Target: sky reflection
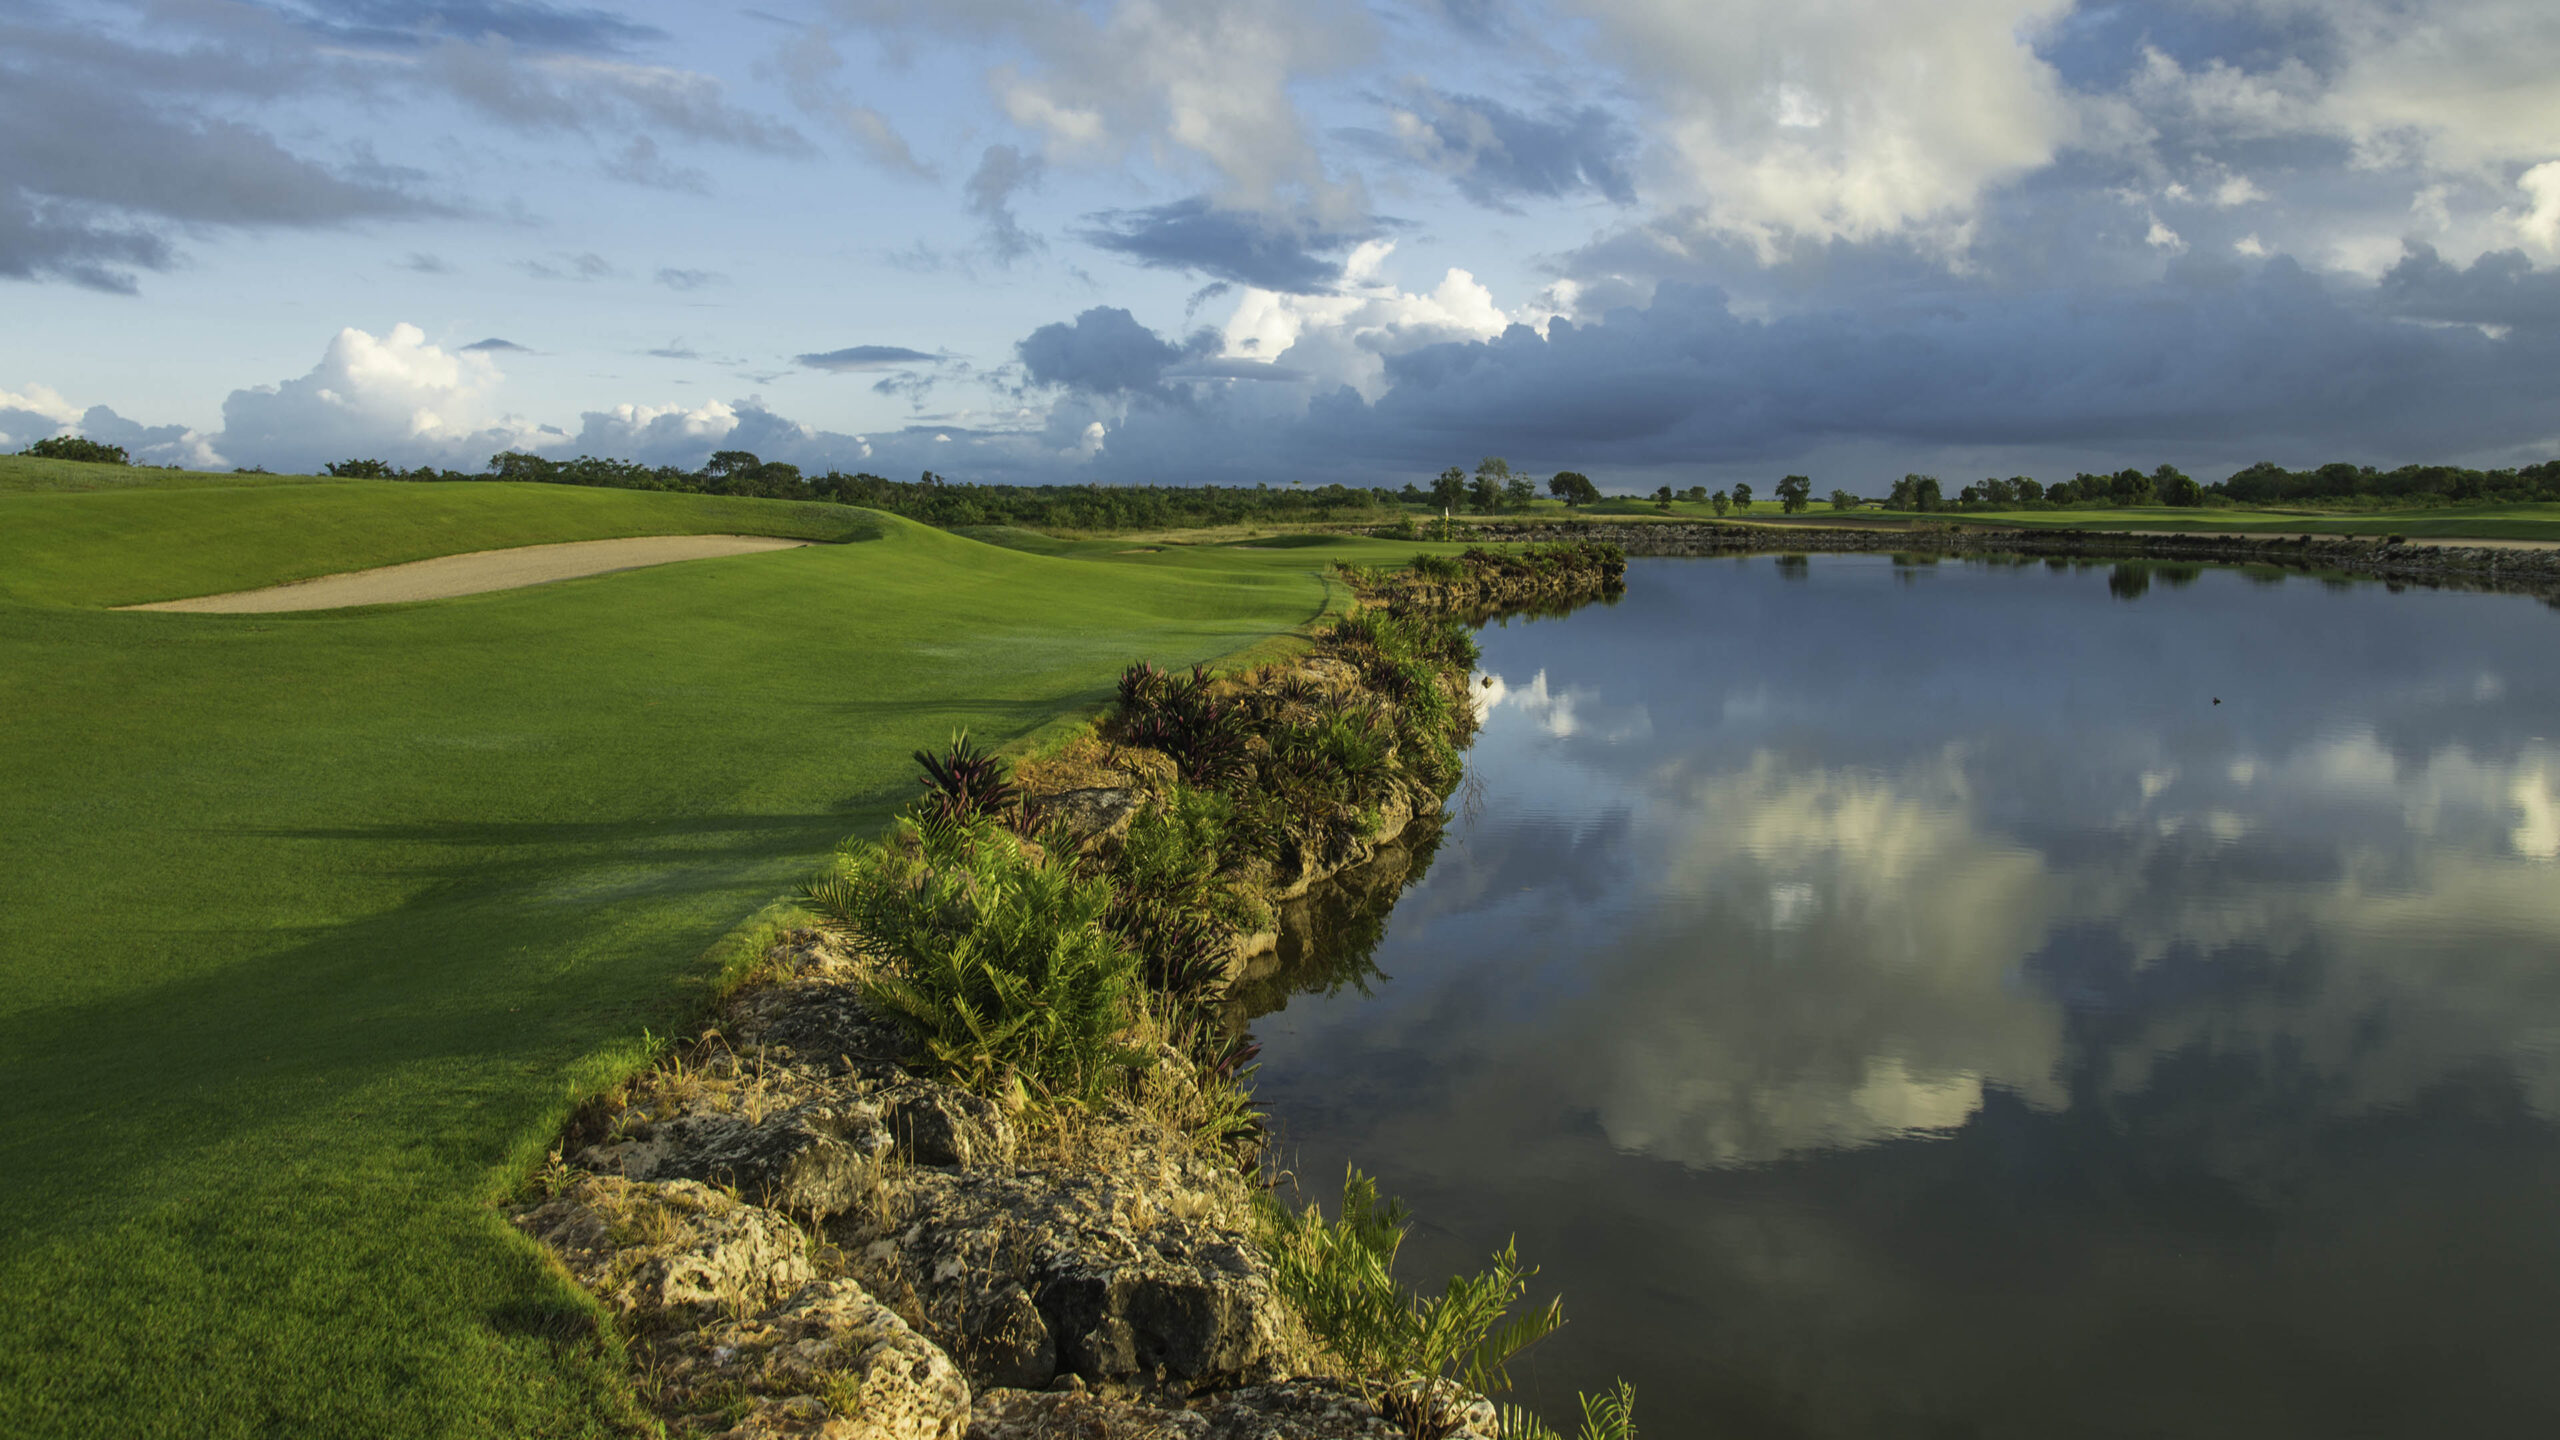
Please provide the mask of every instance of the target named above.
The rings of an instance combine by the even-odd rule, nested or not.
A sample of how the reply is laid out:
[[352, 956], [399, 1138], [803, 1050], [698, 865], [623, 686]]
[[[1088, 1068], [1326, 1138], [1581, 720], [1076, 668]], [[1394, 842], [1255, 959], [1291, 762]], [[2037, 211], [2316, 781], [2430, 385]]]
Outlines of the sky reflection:
[[[2093, 1396], [2131, 1405], [2127, 1325], [2153, 1362], [2207, 1365], [2239, 1317], [2278, 1364], [2139, 1402], [2163, 1424], [2204, 1432], [2241, 1397], [2309, 1424], [2346, 1390], [2443, 1418], [2459, 1376], [2480, 1419], [2560, 1409], [2528, 1346], [2560, 1338], [2549, 1314], [2483, 1342], [2480, 1315], [2560, 1280], [2531, 1177], [2550, 1167], [2560, 1096], [2560, 784], [2549, 611], [2513, 598], [2262, 583], [2222, 570], [2134, 589], [2110, 571], [1821, 557], [1791, 575], [1766, 561], [1639, 563], [1623, 605], [1485, 633], [1480, 806], [1393, 915], [1374, 997], [1302, 1004], [1264, 1019], [1265, 1096], [1310, 1176], [1357, 1158], [1444, 1228], [1416, 1239], [1428, 1267], [1462, 1264], [1515, 1227], [1546, 1232], [1551, 1275], [1593, 1322], [1557, 1356], [1558, 1379], [1586, 1385], [1621, 1370], [1656, 1388], [1678, 1434], [1710, 1421], [1747, 1433], [1863, 1433], [1921, 1418], [1983, 1433], [2091, 1425]], [[2429, 1370], [2408, 1347], [2450, 1343], [2468, 1358]], [[2424, 1152], [2436, 1179], [2376, 1179]], [[1971, 1338], [1938, 1332], [1934, 1309], [1966, 1314]]]

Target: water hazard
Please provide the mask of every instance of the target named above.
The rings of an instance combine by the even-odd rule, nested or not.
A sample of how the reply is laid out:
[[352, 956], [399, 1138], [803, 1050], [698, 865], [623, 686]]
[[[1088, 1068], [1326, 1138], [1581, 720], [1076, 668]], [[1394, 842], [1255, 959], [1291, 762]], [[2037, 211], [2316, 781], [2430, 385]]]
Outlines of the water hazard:
[[1265, 1048], [1260, 1093], [1297, 1173], [1320, 1193], [1355, 1159], [1419, 1211], [1408, 1276], [1472, 1269], [1513, 1231], [1571, 1319], [1515, 1376], [1549, 1415], [1620, 1373], [1637, 1383], [1643, 1428], [1655, 1436], [2314, 1436], [2550, 1433], [2560, 1417], [2560, 709], [2560, 614], [2531, 600], [2205, 570], [1822, 558], [1636, 562], [1623, 603], [1482, 633], [1487, 714], [1466, 805], [1382, 927], [1352, 922], [1330, 969], [1254, 1027]]

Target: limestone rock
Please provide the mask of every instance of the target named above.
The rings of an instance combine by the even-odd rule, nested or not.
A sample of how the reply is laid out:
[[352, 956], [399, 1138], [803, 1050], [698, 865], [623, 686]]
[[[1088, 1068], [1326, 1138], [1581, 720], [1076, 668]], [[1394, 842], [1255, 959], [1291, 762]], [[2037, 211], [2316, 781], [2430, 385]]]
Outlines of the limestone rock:
[[1050, 1369], [1095, 1383], [1176, 1395], [1274, 1380], [1299, 1368], [1309, 1348], [1270, 1280], [1267, 1265], [1246, 1243], [1236, 1177], [1184, 1146], [1128, 1148], [1108, 1166], [902, 1172], [895, 1221], [851, 1215], [829, 1228], [854, 1274], [952, 1354], [979, 1385], [1046, 1383]]
[[749, 1100], [757, 1097], [715, 1096], [713, 1102], [738, 1101], [736, 1108], [693, 1107], [668, 1118], [635, 1121], [624, 1126], [623, 1138], [588, 1148], [576, 1158], [582, 1166], [639, 1180], [685, 1178], [726, 1186], [758, 1204], [821, 1218], [853, 1208], [876, 1187], [882, 1159], [894, 1143], [880, 1106], [849, 1083], [814, 1092], [810, 1097], [765, 1114]]
[[1015, 1132], [1001, 1108], [983, 1097], [951, 1086], [921, 1081], [910, 1081], [877, 1092], [883, 1119], [903, 1160], [922, 1166], [982, 1166], [1009, 1163], [1018, 1147]]
[[554, 1197], [515, 1215], [515, 1225], [548, 1246], [583, 1286], [613, 1308], [629, 1330], [701, 1323], [719, 1312], [751, 1313], [804, 1286], [814, 1276], [804, 1236], [789, 1220], [689, 1180], [639, 1184], [619, 1177], [588, 1176]]
[[857, 1073], [878, 1077], [903, 1077], [902, 1061], [910, 1056], [911, 1046], [904, 1034], [878, 1016], [863, 1000], [859, 981], [838, 976], [817, 976], [751, 989], [732, 1004], [726, 1028], [733, 1044], [768, 1069], [777, 1066], [813, 1076]]
[[1060, 791], [1040, 798], [1038, 816], [1043, 823], [1061, 825], [1076, 841], [1079, 849], [1089, 851], [1117, 846], [1142, 806], [1142, 793], [1127, 788], [1085, 788]]
[[[726, 1401], [743, 1393], [753, 1407], [741, 1421], [720, 1432], [721, 1440], [781, 1440], [781, 1436], [831, 1440], [958, 1440], [966, 1433], [971, 1406], [970, 1387], [945, 1355], [849, 1278], [808, 1284], [786, 1304], [753, 1319], [732, 1321], [683, 1335], [656, 1349], [657, 1379], [683, 1412], [691, 1401]], [[695, 1419], [678, 1427], [694, 1434], [716, 1427]]]

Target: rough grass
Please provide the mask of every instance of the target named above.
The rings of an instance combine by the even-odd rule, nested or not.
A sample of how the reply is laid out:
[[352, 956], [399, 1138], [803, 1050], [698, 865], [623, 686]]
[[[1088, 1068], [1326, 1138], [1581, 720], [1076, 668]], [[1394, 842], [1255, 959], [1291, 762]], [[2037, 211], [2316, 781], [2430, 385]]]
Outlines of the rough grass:
[[[961, 728], [1000, 746], [1093, 713], [1130, 657], [1180, 665], [1274, 642], [1330, 603], [1327, 564], [1405, 559], [1409, 542], [1071, 560], [995, 548], [864, 511], [534, 486], [403, 486], [359, 483], [0, 495], [0, 1085], [11, 1101], [0, 1152], [0, 1435], [479, 1436], [618, 1434], [633, 1415], [620, 1361], [583, 1300], [503, 1225], [492, 1203], [533, 1169], [575, 1096], [627, 1075], [732, 956], [705, 949], [914, 792], [909, 751]], [[502, 544], [664, 530], [790, 531], [822, 520], [870, 541], [692, 563], [450, 600], [298, 615], [121, 614], [96, 607]]]

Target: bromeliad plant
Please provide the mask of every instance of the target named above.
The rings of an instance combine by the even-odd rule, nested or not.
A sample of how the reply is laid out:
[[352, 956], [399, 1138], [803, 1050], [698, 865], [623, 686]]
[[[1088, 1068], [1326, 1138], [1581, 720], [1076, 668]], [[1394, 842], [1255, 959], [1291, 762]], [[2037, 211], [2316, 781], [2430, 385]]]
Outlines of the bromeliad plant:
[[965, 730], [956, 733], [944, 753], [938, 756], [926, 749], [914, 750], [913, 757], [923, 770], [921, 779], [927, 793], [922, 802], [923, 815], [931, 821], [947, 824], [963, 823], [980, 816], [1006, 816], [1019, 810], [1020, 794], [1010, 780], [1006, 761], [977, 747]]

